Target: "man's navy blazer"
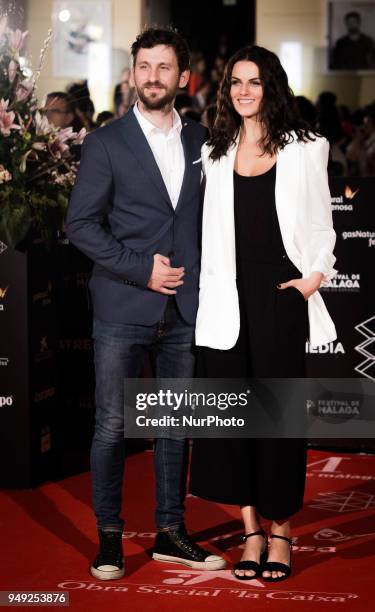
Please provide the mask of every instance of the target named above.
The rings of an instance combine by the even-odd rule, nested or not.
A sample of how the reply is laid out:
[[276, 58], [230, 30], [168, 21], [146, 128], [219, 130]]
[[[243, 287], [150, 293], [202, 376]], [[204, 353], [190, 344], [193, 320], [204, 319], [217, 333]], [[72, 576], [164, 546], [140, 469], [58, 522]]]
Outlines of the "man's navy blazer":
[[69, 240], [95, 262], [89, 284], [95, 318], [109, 322], [150, 325], [160, 320], [166, 306], [167, 296], [151, 290], [147, 286], [153, 267], [153, 255], [157, 253], [170, 257], [172, 267], [185, 266], [184, 284], [177, 288], [176, 300], [181, 313], [186, 322], [194, 325], [197, 311], [200, 260], [201, 178], [201, 147], [207, 137], [207, 131], [202, 125], [183, 117], [181, 135], [185, 159], [185, 170], [180, 194], [177, 205], [174, 209], [152, 151], [132, 109], [124, 117], [87, 135], [83, 144], [80, 167], [68, 209], [66, 230]]

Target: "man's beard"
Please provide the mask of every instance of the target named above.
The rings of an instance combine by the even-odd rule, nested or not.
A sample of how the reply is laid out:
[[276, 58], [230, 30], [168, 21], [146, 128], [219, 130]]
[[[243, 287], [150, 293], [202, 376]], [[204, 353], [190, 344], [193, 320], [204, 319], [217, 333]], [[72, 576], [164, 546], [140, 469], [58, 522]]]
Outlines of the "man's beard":
[[[137, 90], [138, 96], [140, 100], [146, 109], [150, 111], [155, 110], [163, 110], [172, 104], [176, 95], [177, 87], [175, 88], [168, 89], [159, 83], [147, 83], [141, 88]], [[149, 97], [145, 95], [144, 90], [148, 87], [152, 86], [156, 86], [161, 88], [165, 90], [165, 94], [161, 97], [156, 97], [154, 98], [150, 96]]]

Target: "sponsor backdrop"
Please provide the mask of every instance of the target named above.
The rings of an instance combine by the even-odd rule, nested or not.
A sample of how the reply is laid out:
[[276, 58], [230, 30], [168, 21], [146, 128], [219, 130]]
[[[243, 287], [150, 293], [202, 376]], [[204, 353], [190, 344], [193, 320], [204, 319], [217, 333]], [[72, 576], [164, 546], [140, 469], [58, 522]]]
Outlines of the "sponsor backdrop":
[[[35, 240], [25, 253], [12, 250], [0, 241], [0, 485], [8, 487], [30, 487], [50, 478], [58, 478], [88, 469], [88, 454], [94, 423], [94, 382], [90, 303], [87, 288], [91, 263], [63, 238], [51, 251], [42, 240]], [[363, 178], [332, 178], [330, 182], [334, 223], [337, 235], [336, 254], [338, 275], [321, 291], [337, 328], [338, 340], [316, 350], [306, 345], [309, 377], [352, 378], [358, 376], [375, 380], [375, 309], [373, 305], [372, 292], [375, 246], [374, 215], [372, 198], [375, 190], [375, 177]], [[374, 440], [329, 440], [311, 440], [311, 444], [374, 448]], [[319, 409], [322, 413], [349, 415], [357, 408], [343, 401], [339, 403], [326, 401]], [[135, 451], [139, 442], [131, 441], [130, 449]]]
[[[335, 249], [337, 276], [321, 292], [330, 313], [335, 323], [338, 337], [336, 341], [315, 350], [306, 345], [308, 356], [308, 376], [313, 377], [365, 377], [375, 381], [375, 309], [373, 297], [373, 286], [375, 258], [375, 233], [373, 197], [375, 186], [375, 177], [357, 178], [341, 178], [333, 177], [329, 180], [332, 199], [333, 221], [337, 236]], [[317, 410], [326, 415], [360, 418], [360, 408], [349, 401], [336, 402], [323, 400]], [[375, 440], [331, 440], [312, 440], [311, 443], [329, 447], [375, 448]]]

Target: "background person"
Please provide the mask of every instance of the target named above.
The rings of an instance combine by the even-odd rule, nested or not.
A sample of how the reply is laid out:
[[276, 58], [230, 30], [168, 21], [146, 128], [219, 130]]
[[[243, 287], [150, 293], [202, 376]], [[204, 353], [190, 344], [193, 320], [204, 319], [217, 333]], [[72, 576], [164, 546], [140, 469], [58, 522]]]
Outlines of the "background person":
[[43, 110], [45, 113], [49, 122], [55, 126], [60, 128], [73, 127], [73, 131], [79, 132], [82, 127], [82, 125], [76, 113], [76, 105], [74, 99], [68, 94], [65, 92], [58, 91], [47, 94]]
[[116, 85], [114, 93], [114, 101], [115, 113], [117, 117], [123, 116], [131, 107], [136, 101], [137, 97], [136, 88], [130, 83], [131, 72], [129, 68], [124, 68], [121, 75], [121, 81]]
[[95, 107], [90, 95], [87, 80], [81, 80], [83, 81], [74, 82], [67, 86], [66, 91], [74, 99], [76, 106], [76, 113], [87, 132], [88, 132], [96, 128], [94, 120]]

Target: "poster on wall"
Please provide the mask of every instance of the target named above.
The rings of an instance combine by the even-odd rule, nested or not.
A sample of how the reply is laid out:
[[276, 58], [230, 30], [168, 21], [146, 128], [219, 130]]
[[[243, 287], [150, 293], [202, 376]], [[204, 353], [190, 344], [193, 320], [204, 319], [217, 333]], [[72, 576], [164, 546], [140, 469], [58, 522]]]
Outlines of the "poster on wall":
[[336, 0], [328, 2], [328, 69], [336, 71], [375, 71], [375, 0], [351, 2]]
[[90, 73], [98, 71], [98, 58], [100, 67], [104, 67], [103, 63], [110, 63], [111, 43], [111, 0], [54, 0], [53, 9], [54, 37], [53, 72], [55, 77], [66, 77], [84, 79], [90, 78]]

